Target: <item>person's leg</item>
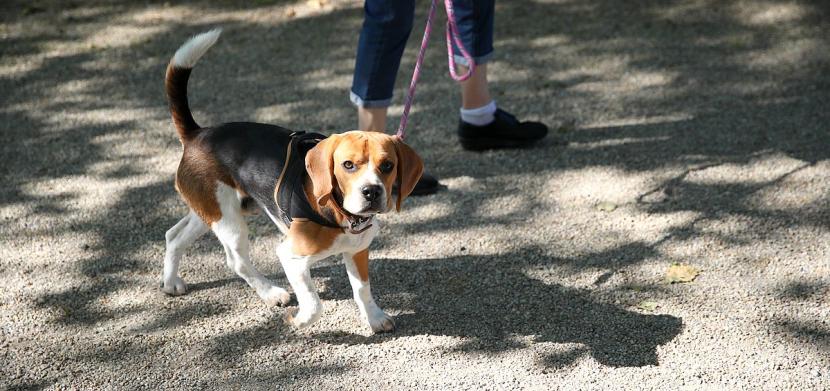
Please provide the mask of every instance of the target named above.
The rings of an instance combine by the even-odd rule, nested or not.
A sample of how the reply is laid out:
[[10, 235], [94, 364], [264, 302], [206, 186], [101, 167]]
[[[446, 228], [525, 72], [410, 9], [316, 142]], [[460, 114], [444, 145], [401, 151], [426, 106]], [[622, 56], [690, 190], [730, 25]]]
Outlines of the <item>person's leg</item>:
[[[487, 77], [487, 64], [493, 53], [494, 0], [454, 0], [454, 11], [459, 32], [464, 47], [473, 58], [476, 66], [473, 75], [467, 80], [460, 83], [462, 102], [460, 113], [461, 119], [458, 131], [462, 147], [473, 150], [522, 147], [531, 145], [547, 134], [547, 128], [544, 124], [533, 122], [520, 122], [512, 115], [497, 108], [496, 103], [490, 96]], [[460, 73], [465, 73], [467, 63], [457, 46], [453, 44], [455, 54], [454, 58], [460, 66]]]
[[366, 0], [364, 4], [364, 20], [359, 38], [352, 86], [350, 94], [351, 101], [358, 107], [359, 130], [385, 131], [386, 119], [386, 111], [391, 102], [395, 80], [399, 69], [401, 57], [412, 28], [414, 15], [414, 0]]
[[[401, 57], [412, 28], [414, 15], [414, 0], [366, 0], [364, 4], [364, 21], [359, 39], [353, 81], [350, 98], [357, 107], [358, 124], [359, 130], [386, 132], [387, 109], [392, 98], [395, 79], [399, 69]], [[411, 195], [425, 195], [435, 193], [439, 186], [438, 180], [428, 174], [424, 174], [417, 184]]]
[[[470, 78], [460, 83], [462, 98], [462, 109], [472, 109], [482, 107], [492, 101], [489, 92], [487, 78], [487, 69], [486, 64], [493, 54], [494, 0], [455, 0], [453, 6], [456, 22], [461, 40], [468, 53], [472, 56], [476, 66], [475, 71]], [[467, 72], [467, 61], [461, 54], [460, 50], [453, 39], [454, 58], [460, 69], [460, 75]]]
[[387, 111], [388, 107], [381, 107], [369, 108], [358, 106], [358, 129], [362, 131], [369, 131], [384, 132], [386, 128]]
[[[476, 65], [474, 72], [470, 78], [460, 83], [462, 99], [462, 109], [475, 109], [489, 104], [492, 100], [489, 92], [487, 76], [487, 64]], [[467, 72], [467, 67], [460, 66], [462, 74]]]

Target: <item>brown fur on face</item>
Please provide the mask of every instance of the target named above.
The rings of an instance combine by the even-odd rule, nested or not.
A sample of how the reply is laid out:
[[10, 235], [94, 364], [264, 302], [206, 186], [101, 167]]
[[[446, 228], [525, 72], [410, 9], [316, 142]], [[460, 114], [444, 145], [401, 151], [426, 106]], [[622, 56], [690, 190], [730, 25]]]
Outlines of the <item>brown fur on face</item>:
[[[399, 211], [403, 201], [412, 191], [423, 171], [423, 162], [414, 150], [397, 137], [375, 132], [355, 131], [337, 135], [333, 135], [322, 141], [306, 155], [306, 168], [313, 184], [313, 197], [320, 206], [330, 202], [335, 187], [345, 198], [351, 187], [351, 181], [361, 176], [363, 172], [371, 166], [382, 180], [387, 194], [387, 208], [391, 207], [391, 194], [393, 185], [397, 183], [399, 187], [396, 210]], [[384, 161], [392, 162], [393, 168], [389, 173], [381, 172], [379, 168]], [[355, 163], [356, 169], [350, 172], [343, 167], [342, 163], [347, 160]]]

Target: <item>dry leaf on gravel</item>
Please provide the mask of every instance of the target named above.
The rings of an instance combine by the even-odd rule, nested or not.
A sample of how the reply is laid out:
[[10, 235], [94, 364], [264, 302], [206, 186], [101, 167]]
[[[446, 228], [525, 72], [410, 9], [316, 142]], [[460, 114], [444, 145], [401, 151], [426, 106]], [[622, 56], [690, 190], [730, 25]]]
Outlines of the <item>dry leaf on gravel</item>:
[[683, 263], [679, 263], [675, 262], [670, 265], [666, 272], [666, 283], [683, 283], [692, 281], [700, 274], [700, 270], [693, 266]]
[[652, 301], [648, 300], [643, 300], [645, 301], [640, 302], [637, 307], [645, 311], [651, 312], [655, 311], [658, 306], [659, 306], [657, 302]]

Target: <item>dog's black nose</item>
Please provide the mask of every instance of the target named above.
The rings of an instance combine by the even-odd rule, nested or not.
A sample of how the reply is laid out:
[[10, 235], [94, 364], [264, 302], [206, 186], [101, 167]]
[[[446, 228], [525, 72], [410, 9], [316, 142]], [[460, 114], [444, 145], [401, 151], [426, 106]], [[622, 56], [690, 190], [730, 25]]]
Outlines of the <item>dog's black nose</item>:
[[377, 185], [367, 185], [363, 187], [362, 186], [361, 191], [364, 197], [368, 201], [373, 201], [379, 197], [381, 193], [381, 187]]

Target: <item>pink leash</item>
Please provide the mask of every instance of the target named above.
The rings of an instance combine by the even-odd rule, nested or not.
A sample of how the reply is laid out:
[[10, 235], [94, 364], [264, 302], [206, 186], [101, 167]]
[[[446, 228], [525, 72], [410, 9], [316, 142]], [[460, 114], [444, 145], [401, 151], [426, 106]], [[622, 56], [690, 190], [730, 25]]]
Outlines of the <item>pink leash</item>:
[[[452, 6], [452, 0], [444, 0], [447, 17], [446, 37], [449, 69], [450, 74], [453, 79], [460, 82], [466, 80], [473, 74], [475, 67], [475, 63], [472, 57], [465, 49], [459, 35]], [[420, 76], [421, 67], [424, 59], [432, 28], [432, 21], [434, 17], [436, 8], [436, 0], [431, 0], [431, 4], [420, 49], [407, 95], [403, 112], [398, 130], [396, 136], [402, 139], [405, 137], [405, 131], [411, 106], [414, 100], [415, 91], [418, 80]], [[456, 65], [452, 45], [452, 40], [454, 40], [462, 55], [469, 65], [466, 73], [459, 76], [456, 72]]]

